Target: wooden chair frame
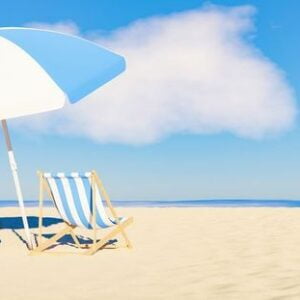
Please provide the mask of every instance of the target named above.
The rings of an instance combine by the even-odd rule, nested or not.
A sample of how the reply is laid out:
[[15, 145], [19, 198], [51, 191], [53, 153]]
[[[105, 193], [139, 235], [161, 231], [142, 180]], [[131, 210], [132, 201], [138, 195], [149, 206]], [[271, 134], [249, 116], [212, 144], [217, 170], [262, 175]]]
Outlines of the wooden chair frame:
[[108, 241], [120, 233], [124, 240], [127, 248], [132, 248], [132, 245], [124, 229], [133, 222], [133, 216], [120, 223], [118, 215], [112, 205], [109, 197], [102, 183], [95, 170], [91, 172], [92, 201], [93, 213], [96, 209], [96, 188], [98, 188], [103, 197], [106, 202], [107, 206], [111, 213], [112, 217], [116, 220], [116, 224], [110, 232], [99, 241], [97, 239], [97, 231], [100, 229], [96, 227], [96, 217], [94, 212], [93, 215], [92, 221], [93, 227], [93, 237], [93, 241], [92, 245], [80, 243], [74, 231], [77, 226], [72, 225], [64, 220], [65, 227], [45, 242], [42, 242], [43, 234], [43, 212], [44, 194], [46, 190], [56, 206], [55, 200], [48, 183], [44, 177], [42, 172], [38, 171], [39, 183], [39, 225], [37, 241], [37, 245], [31, 252], [31, 254], [36, 254], [45, 252], [50, 253], [58, 253], [54, 251], [45, 251], [51, 246], [64, 236], [70, 234], [74, 241], [76, 248], [81, 249], [83, 248], [88, 249], [83, 252], [76, 252], [79, 254], [92, 255], [100, 249], [105, 247]]

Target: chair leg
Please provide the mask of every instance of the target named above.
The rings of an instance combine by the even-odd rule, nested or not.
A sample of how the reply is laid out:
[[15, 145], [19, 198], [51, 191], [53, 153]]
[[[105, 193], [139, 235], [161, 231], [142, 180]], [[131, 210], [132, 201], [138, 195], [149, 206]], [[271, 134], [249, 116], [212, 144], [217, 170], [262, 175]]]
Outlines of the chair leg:
[[[117, 214], [111, 203], [110, 199], [104, 187], [102, 182], [95, 171], [93, 171], [93, 175], [94, 181], [102, 193], [107, 204], [111, 212], [113, 217], [117, 220], [118, 219]], [[120, 228], [120, 232], [122, 235], [125, 241], [126, 245], [126, 247], [131, 248], [132, 248], [132, 245], [127, 236], [125, 232], [122, 227], [118, 227]], [[119, 223], [116, 225], [119, 226]]]
[[[122, 234], [127, 244], [127, 247], [130, 248], [132, 247], [130, 242], [124, 230], [124, 228], [125, 228], [133, 222], [133, 218], [131, 216], [130, 218], [119, 224], [115, 226], [115, 228], [103, 238], [98, 242], [94, 244], [86, 251], [82, 254], [88, 255], [92, 255], [100, 249], [113, 237], [120, 233]], [[77, 237], [73, 231], [73, 227], [68, 225], [67, 226], [45, 242], [40, 244], [36, 248], [31, 251], [31, 254], [37, 254], [42, 252], [48, 248], [65, 235], [69, 233], [72, 237], [75, 243], [78, 248], [85, 248], [85, 245], [81, 245]]]
[[70, 232], [70, 234], [72, 237], [75, 243], [75, 245], [79, 248], [81, 248], [81, 245], [76, 235], [72, 229]]
[[72, 227], [70, 226], [66, 226], [65, 228], [60, 231], [48, 240], [45, 242], [41, 244], [37, 247], [31, 251], [32, 254], [41, 252], [45, 250], [55, 243], [55, 242], [61, 238], [65, 235], [71, 232], [72, 231]]
[[70, 234], [72, 237], [77, 247], [77, 248], [82, 249], [86, 249], [87, 247], [87, 245], [85, 244], [80, 244], [79, 240], [76, 235], [73, 229], [70, 233]]
[[[131, 248], [132, 248], [132, 245], [127, 235], [122, 226], [120, 226], [121, 224], [116, 225], [119, 227], [121, 235], [122, 235], [125, 241], [126, 245], [126, 247]], [[131, 220], [130, 223], [134, 222], [133, 221], [133, 217], [131, 217], [127, 220]]]
[[40, 184], [39, 193], [39, 209], [38, 226], [39, 226], [38, 231], [38, 237], [36, 241], [36, 245], [38, 248], [39, 242], [40, 244], [42, 240], [42, 236], [43, 218], [43, 206], [44, 188], [44, 184], [43, 179], [41, 173], [39, 173], [39, 186]]
[[[133, 218], [132, 217], [130, 218], [116, 226], [115, 227], [114, 229], [98, 242], [84, 253], [84, 254], [88, 255], [92, 255], [93, 254], [103, 247], [110, 239], [119, 233], [123, 231], [123, 229], [129, 225], [133, 222]], [[126, 237], [127, 239], [127, 236]], [[128, 241], [129, 243], [129, 240]]]

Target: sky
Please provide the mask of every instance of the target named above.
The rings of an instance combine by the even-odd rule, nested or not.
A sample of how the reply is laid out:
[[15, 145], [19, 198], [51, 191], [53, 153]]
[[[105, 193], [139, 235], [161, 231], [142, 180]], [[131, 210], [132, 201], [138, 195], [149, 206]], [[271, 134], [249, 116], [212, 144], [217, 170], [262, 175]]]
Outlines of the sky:
[[[70, 0], [34, 1], [30, 0], [6, 1], [0, 0], [0, 26], [30, 26], [61, 30], [90, 39], [123, 55], [127, 61], [127, 71], [85, 101], [56, 113], [9, 121], [25, 199], [36, 199], [38, 191], [37, 170], [56, 172], [83, 171], [93, 169], [98, 171], [112, 199], [121, 200], [147, 200], [240, 199], [300, 199], [300, 161], [300, 130], [297, 112], [300, 92], [300, 37], [299, 33], [300, 13], [300, 2], [296, 0], [278, 1], [168, 1], [118, 1]], [[16, 198], [5, 151], [4, 140], [0, 137], [0, 171], [3, 175], [0, 190], [0, 199], [12, 199]]]

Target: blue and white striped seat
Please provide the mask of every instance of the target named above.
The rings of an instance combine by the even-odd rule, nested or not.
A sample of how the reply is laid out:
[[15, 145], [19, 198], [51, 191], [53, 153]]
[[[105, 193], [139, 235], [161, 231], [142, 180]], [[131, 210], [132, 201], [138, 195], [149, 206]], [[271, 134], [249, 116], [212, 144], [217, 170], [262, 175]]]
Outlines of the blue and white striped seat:
[[[50, 174], [52, 173], [44, 173], [43, 176], [49, 185], [52, 195], [58, 210], [63, 220], [70, 224], [70, 225], [77, 226], [89, 229], [93, 229], [93, 201], [92, 184], [91, 180], [92, 176], [92, 172], [87, 172], [83, 174], [73, 172], [67, 176], [63, 173]], [[95, 183], [95, 212], [96, 216], [95, 220], [96, 228], [106, 228], [116, 224], [116, 220], [113, 218], [108, 216], [98, 187]], [[124, 218], [119, 218], [119, 223], [125, 220]]]

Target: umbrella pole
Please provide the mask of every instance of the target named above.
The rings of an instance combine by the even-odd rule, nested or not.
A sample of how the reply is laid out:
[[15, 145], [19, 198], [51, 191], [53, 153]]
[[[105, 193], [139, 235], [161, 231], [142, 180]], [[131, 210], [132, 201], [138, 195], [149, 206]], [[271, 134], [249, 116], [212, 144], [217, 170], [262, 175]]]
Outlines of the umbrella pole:
[[8, 155], [10, 165], [16, 190], [18, 200], [20, 209], [21, 209], [21, 214], [24, 227], [27, 241], [29, 249], [32, 249], [32, 242], [28, 223], [27, 216], [25, 210], [23, 196], [21, 188], [18, 174], [17, 169], [17, 164], [15, 160], [14, 154], [9, 134], [7, 125], [6, 120], [2, 120], [2, 127], [5, 139]]

